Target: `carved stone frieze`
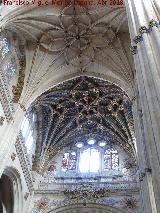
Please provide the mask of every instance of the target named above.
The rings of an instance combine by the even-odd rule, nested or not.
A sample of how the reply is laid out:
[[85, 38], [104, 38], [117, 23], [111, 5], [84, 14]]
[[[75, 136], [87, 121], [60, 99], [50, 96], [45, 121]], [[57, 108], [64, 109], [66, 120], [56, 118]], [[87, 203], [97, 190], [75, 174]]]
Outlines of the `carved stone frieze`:
[[16, 151], [22, 168], [26, 183], [28, 187], [28, 189], [30, 193], [30, 195], [33, 191], [33, 182], [31, 172], [31, 168], [29, 164], [29, 160], [25, 149], [24, 144], [23, 138], [21, 134], [21, 132], [17, 138], [15, 145]]
[[6, 82], [5, 78], [2, 77], [4, 76], [2, 71], [0, 69], [0, 100], [7, 122], [10, 122], [13, 118], [14, 108], [12, 101], [11, 96], [9, 92], [7, 83]]
[[25, 75], [25, 61], [24, 59], [20, 61], [19, 64], [19, 75], [17, 84], [13, 91], [13, 95], [14, 95], [13, 99], [13, 103], [18, 103], [19, 100], [22, 92], [24, 83]]
[[159, 23], [159, 22], [153, 19], [149, 22], [149, 27], [158, 27]]
[[[153, 27], [157, 27], [157, 29], [160, 25], [160, 22], [152, 19], [149, 23], [148, 26], [141, 26], [139, 29], [139, 33], [141, 34], [139, 34], [133, 38], [134, 43], [137, 44], [143, 41], [143, 34], [145, 33], [149, 33], [151, 32]], [[134, 54], [136, 54], [135, 49], [134, 51], [132, 47], [131, 52]]]
[[132, 45], [130, 49], [132, 54], [133, 55], [137, 54], [137, 46], [134, 45], [133, 47]]
[[[96, 204], [104, 205], [126, 209], [136, 210], [138, 206], [138, 202], [136, 197], [137, 193], [134, 191], [125, 191], [125, 192], [118, 194], [118, 192], [114, 194], [108, 193], [101, 193], [103, 190], [103, 192], [106, 190], [104, 189], [102, 190], [97, 188], [97, 192], [94, 188], [90, 189], [88, 185], [88, 189], [85, 185], [83, 189], [80, 189], [84, 192], [81, 195], [83, 196], [79, 196], [79, 189], [75, 190], [75, 192], [74, 193], [70, 191], [65, 192], [65, 196], [63, 196], [64, 192], [62, 191], [51, 191], [53, 192], [43, 191], [35, 191], [35, 195], [41, 195], [41, 198], [37, 200], [36, 201], [34, 205], [34, 209], [40, 210], [44, 209], [47, 211], [61, 207], [77, 204], [83, 204], [83, 206], [87, 206], [89, 203]], [[54, 197], [57, 195], [57, 192], [59, 195], [59, 199]], [[128, 194], [132, 193], [135, 197]], [[100, 194], [98, 190], [101, 190]], [[118, 195], [118, 197], [117, 198], [117, 193]]]
[[143, 26], [139, 28], [140, 35], [141, 34], [149, 32], [148, 31], [147, 27], [145, 26]]
[[78, 187], [79, 188], [73, 190], [69, 189], [68, 190], [64, 190], [64, 195], [70, 199], [79, 199], [77, 200], [81, 199], [83, 200], [94, 199], [98, 199], [102, 197], [107, 196], [107, 190], [106, 192], [105, 188], [99, 188], [99, 189], [94, 187], [92, 184], [82, 184], [82, 185]]
[[133, 39], [136, 44], [137, 44], [142, 41], [143, 41], [143, 38], [141, 34], [138, 35]]

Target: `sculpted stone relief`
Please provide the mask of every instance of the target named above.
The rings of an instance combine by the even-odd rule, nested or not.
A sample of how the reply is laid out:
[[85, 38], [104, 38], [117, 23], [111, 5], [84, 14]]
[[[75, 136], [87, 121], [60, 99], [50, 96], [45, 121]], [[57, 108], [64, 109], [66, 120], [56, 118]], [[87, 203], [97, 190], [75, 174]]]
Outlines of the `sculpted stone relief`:
[[[35, 209], [31, 212], [34, 213], [38, 213], [55, 212], [59, 209], [58, 208], [66, 208], [65, 212], [67, 211], [67, 207], [77, 204], [80, 206], [83, 206], [83, 208], [88, 208], [88, 211], [91, 210], [91, 206], [89, 209], [90, 203], [94, 204], [99, 205], [99, 208], [104, 206], [105, 212], [107, 211], [108, 207], [112, 207], [117, 209], [118, 211], [119, 212], [124, 211], [124, 213], [138, 213], [138, 205], [139, 205], [138, 201], [138, 197], [131, 196], [111, 197], [105, 197], [97, 200], [96, 202], [92, 200], [89, 200], [89, 199], [85, 202], [82, 200], [77, 201], [75, 202], [74, 200], [66, 198], [63, 200], [56, 200], [48, 199], [50, 198], [43, 196], [45, 197], [43, 197], [35, 203]], [[72, 208], [74, 209], [73, 207], [70, 207], [70, 212]], [[79, 209], [80, 212], [82, 212], [82, 209]], [[112, 212], [112, 209], [110, 209], [110, 212]], [[74, 208], [76, 209], [77, 207]], [[105, 206], [106, 204], [106, 208]]]

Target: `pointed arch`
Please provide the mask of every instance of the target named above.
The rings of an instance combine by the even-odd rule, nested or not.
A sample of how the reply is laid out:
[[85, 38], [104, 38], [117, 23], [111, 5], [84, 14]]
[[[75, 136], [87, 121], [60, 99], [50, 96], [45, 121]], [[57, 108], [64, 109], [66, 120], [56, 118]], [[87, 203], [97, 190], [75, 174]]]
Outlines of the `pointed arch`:
[[88, 203], [85, 205], [82, 203], [77, 203], [79, 204], [74, 204], [70, 205], [57, 208], [47, 212], [48, 213], [72, 213], [72, 210], [74, 213], [76, 209], [78, 211], [76, 212], [81, 212], [83, 213], [84, 210], [84, 212], [93, 213], [91, 212], [100, 213], [126, 213], [122, 210], [118, 209], [114, 207], [109, 206], [101, 204], [92, 203]]
[[[1, 199], [3, 197], [1, 200], [3, 209], [5, 208], [7, 213], [21, 213], [23, 209], [23, 200], [22, 187], [20, 175], [18, 171], [15, 168], [11, 167], [6, 167], [4, 170], [0, 180], [1, 188], [2, 188], [1, 193], [4, 194], [3, 191], [3, 189], [6, 195], [7, 193], [7, 197], [4, 197], [1, 195]], [[11, 203], [11, 204], [9, 203], [10, 201]]]

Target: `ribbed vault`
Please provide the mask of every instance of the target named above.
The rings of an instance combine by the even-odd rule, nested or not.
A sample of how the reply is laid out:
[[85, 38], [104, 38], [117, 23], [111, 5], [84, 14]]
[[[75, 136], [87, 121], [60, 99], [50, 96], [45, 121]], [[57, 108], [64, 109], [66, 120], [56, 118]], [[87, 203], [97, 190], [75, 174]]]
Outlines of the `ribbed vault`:
[[47, 166], [49, 161], [59, 152], [65, 147], [70, 145], [78, 141], [83, 141], [90, 138], [94, 138], [97, 140], [105, 140], [109, 144], [115, 144], [122, 148], [134, 159], [133, 130], [133, 120], [132, 115], [131, 102], [124, 91], [113, 83], [90, 77], [82, 76], [62, 83], [41, 95], [31, 106], [28, 113], [36, 115], [36, 121], [34, 124], [34, 128], [36, 131], [36, 149], [34, 165], [34, 170], [43, 171]]
[[19, 7], [11, 7], [7, 6], [8, 10], [2, 12], [2, 18], [1, 22], [2, 30], [13, 32], [23, 40], [25, 46], [26, 60], [25, 80], [24, 84], [21, 88], [23, 91], [19, 102], [27, 108], [39, 95], [61, 82], [83, 74], [96, 77], [100, 77], [104, 79], [109, 80], [121, 86], [130, 96], [134, 97], [134, 69], [132, 63], [132, 58], [130, 52], [130, 42], [126, 14], [124, 6], [115, 7], [98, 5], [84, 7], [75, 5], [71, 0], [69, 6], [59, 6], [55, 5], [41, 6], [34, 5]]

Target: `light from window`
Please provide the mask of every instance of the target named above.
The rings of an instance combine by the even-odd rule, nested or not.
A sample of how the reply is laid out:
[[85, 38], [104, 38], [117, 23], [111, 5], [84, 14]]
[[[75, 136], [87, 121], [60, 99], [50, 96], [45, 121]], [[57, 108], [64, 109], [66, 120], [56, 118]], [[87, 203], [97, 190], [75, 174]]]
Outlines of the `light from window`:
[[33, 147], [33, 141], [34, 143], [31, 127], [30, 129], [30, 124], [28, 118], [25, 118], [22, 123], [21, 127], [22, 135], [24, 139], [25, 144], [27, 151], [28, 154], [31, 154]]
[[32, 150], [33, 142], [33, 138], [31, 130], [29, 134], [29, 135], [25, 143], [26, 149], [27, 149], [27, 153], [30, 154]]
[[34, 123], [36, 120], [35, 114], [34, 113], [32, 119]]
[[87, 143], [90, 145], [93, 145], [95, 142], [95, 140], [93, 139], [89, 139]]
[[82, 153], [81, 153], [79, 165], [80, 172], [84, 173], [91, 172], [97, 172], [99, 171], [100, 161], [100, 154], [99, 150], [93, 148], [89, 148], [85, 150], [84, 149]]
[[25, 139], [26, 136], [27, 131], [28, 133], [29, 127], [29, 120], [26, 118], [23, 122], [21, 128], [22, 134]]
[[82, 148], [84, 144], [82, 142], [78, 142], [77, 144], [76, 142], [76, 146], [79, 148]]
[[101, 141], [100, 143], [99, 141], [99, 146], [102, 147], [103, 147], [107, 144], [106, 143], [105, 141]]

